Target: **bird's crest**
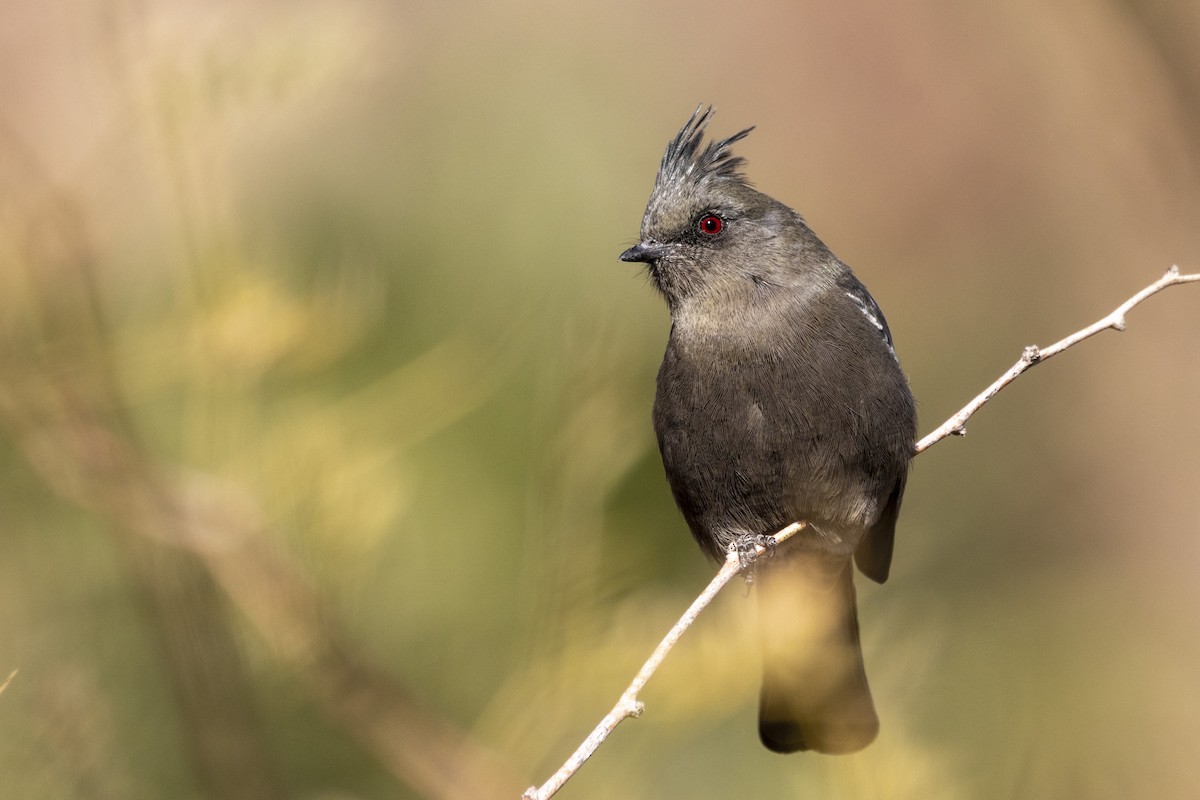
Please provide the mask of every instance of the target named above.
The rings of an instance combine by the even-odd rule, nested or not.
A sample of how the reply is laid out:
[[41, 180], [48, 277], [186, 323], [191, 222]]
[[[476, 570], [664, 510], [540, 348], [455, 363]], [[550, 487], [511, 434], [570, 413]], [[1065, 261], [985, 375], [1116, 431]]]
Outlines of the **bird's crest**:
[[732, 154], [731, 145], [744, 138], [752, 131], [753, 127], [745, 129], [723, 140], [711, 140], [704, 146], [703, 137], [706, 126], [714, 114], [713, 107], [698, 106], [685, 125], [669, 143], [660, 165], [655, 184], [655, 194], [690, 183], [698, 185], [713, 179], [725, 178], [747, 184], [746, 177], [739, 171], [746, 159]]

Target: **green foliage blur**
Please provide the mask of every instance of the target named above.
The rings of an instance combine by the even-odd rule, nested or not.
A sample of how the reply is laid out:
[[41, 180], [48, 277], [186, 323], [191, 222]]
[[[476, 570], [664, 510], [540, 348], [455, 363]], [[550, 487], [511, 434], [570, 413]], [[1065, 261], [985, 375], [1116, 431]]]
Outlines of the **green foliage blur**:
[[[13, 2], [0, 9], [0, 768], [5, 798], [322, 798], [515, 797], [550, 775], [608, 709], [663, 633], [712, 575], [670, 501], [648, 417], [668, 314], [642, 275], [615, 256], [633, 241], [663, 145], [699, 102], [717, 106], [713, 134], [758, 125], [739, 149], [757, 186], [793, 206], [869, 286], [885, 310], [929, 431], [1009, 366], [1028, 343], [1047, 344], [1097, 319], [1172, 265], [1200, 270], [1200, 13], [1190, 0], [1003, 4], [400, 2]], [[973, 419], [968, 438], [945, 441], [915, 462], [889, 584], [859, 589], [866, 659], [883, 726], [879, 741], [855, 757], [773, 756], [756, 742], [757, 662], [748, 592], [732, 587], [701, 619], [644, 692], [647, 714], [620, 727], [560, 798], [1191, 798], [1200, 784], [1200, 287], [1179, 286], [1132, 312], [1126, 334], [1107, 333], [1025, 376]]]

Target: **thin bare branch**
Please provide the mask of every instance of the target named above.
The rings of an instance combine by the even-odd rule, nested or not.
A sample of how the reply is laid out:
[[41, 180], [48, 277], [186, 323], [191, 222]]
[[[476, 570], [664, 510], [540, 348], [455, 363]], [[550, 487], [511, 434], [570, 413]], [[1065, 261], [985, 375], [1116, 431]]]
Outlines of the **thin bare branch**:
[[[522, 800], [545, 800], [553, 795], [593, 754], [620, 722], [627, 718], [640, 716], [644, 706], [638, 699], [638, 694], [674, 646], [699, 615], [731, 580], [743, 570], [743, 558], [732, 547], [724, 564], [707, 586], [664, 637], [610, 712], [606, 715], [559, 770], [542, 787], [530, 787], [522, 796]], [[805, 527], [805, 522], [795, 522], [774, 534], [775, 544], [781, 543]], [[757, 544], [754, 556], [762, 555], [768, 549]]]
[[1151, 296], [1172, 285], [1200, 281], [1200, 273], [1180, 274], [1177, 266], [1172, 266], [1161, 278], [1138, 292], [1105, 317], [1049, 346], [1042, 348], [1032, 345], [1025, 348], [1019, 360], [1006, 372], [959, 411], [916, 444], [916, 453], [920, 453], [948, 436], [966, 434], [965, 422], [1001, 390], [1030, 368], [1045, 361], [1072, 346], [1106, 329], [1124, 331], [1126, 327], [1125, 315], [1134, 307]]
[[[522, 800], [549, 800], [595, 752], [613, 730], [626, 718], [640, 716], [644, 707], [638, 699], [639, 693], [683, 634], [726, 584], [743, 570], [743, 562], [732, 548], [724, 564], [708, 585], [665, 636], [612, 709], [600, 722], [565, 763], [541, 787], [530, 787], [522, 796]], [[1200, 273], [1183, 274], [1173, 265], [1161, 278], [1138, 292], [1105, 317], [1045, 348], [1027, 346], [1018, 362], [980, 394], [916, 445], [915, 453], [919, 454], [937, 442], [951, 435], [966, 435], [965, 422], [1002, 389], [1031, 367], [1106, 329], [1126, 330], [1125, 314], [1148, 297], [1172, 285], [1200, 281]], [[807, 526], [805, 522], [794, 522], [773, 536], [777, 545]], [[766, 549], [759, 545], [754, 553], [761, 555]]]

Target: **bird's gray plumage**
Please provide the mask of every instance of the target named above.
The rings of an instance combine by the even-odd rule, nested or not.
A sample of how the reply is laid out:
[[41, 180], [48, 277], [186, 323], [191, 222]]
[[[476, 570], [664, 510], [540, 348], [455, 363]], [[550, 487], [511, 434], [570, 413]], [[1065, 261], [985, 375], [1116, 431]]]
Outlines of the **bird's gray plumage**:
[[798, 519], [811, 525], [761, 565], [759, 586], [765, 663], [760, 732], [767, 746], [780, 751], [850, 752], [868, 744], [878, 726], [862, 666], [850, 558], [871, 578], [882, 583], [890, 569], [894, 530], [915, 439], [915, 407], [883, 314], [867, 290], [815, 235], [796, 212], [754, 188], [741, 173], [744, 161], [730, 150], [751, 129], [705, 144], [702, 137], [713, 111], [698, 109], [667, 146], [642, 222], [640, 242], [621, 255], [623, 260], [644, 262], [655, 285], [667, 300], [673, 324], [658, 379], [653, 421], [669, 484], [692, 533], [707, 554], [720, 559], [739, 537], [769, 534]]

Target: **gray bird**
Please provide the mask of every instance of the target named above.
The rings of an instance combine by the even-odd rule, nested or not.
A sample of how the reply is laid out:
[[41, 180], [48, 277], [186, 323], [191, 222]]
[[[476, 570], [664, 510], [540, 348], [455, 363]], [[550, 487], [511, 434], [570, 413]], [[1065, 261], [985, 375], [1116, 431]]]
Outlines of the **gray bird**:
[[858, 751], [875, 739], [879, 725], [865, 674], [859, 637], [852, 564], [880, 584], [888, 578], [896, 523], [916, 436], [915, 404], [882, 312], [868, 291], [792, 209], [753, 188], [740, 171], [744, 160], [730, 151], [751, 129], [705, 144], [702, 138], [713, 109], [698, 109], [666, 148], [641, 225], [641, 241], [621, 254], [621, 261], [645, 263], [652, 281], [668, 302], [672, 325], [657, 384], [653, 423], [672, 495], [703, 551], [722, 560], [731, 546], [743, 548], [799, 519], [810, 525], [755, 565], [764, 671], [758, 731], [765, 746], [780, 753], [807, 750], [833, 754]]

